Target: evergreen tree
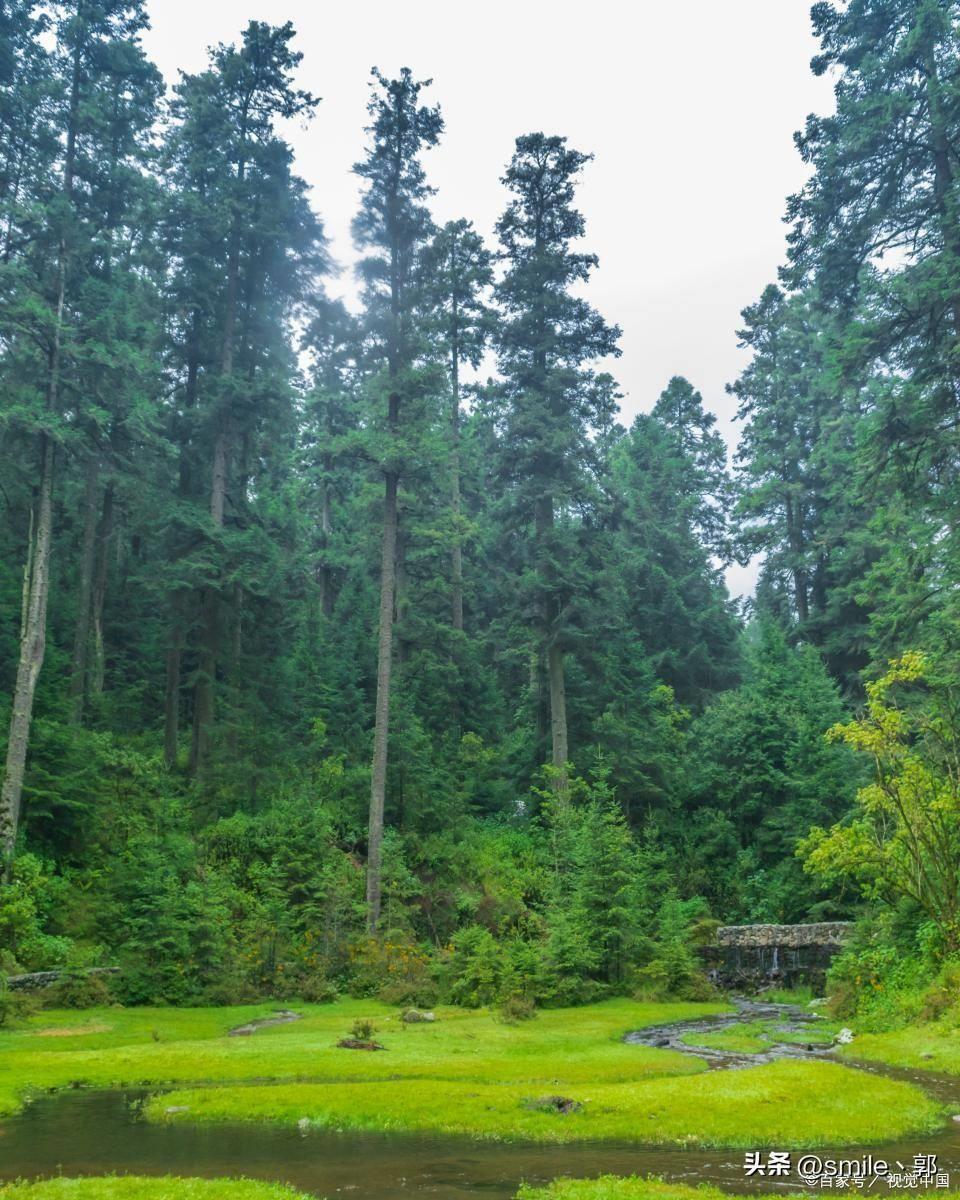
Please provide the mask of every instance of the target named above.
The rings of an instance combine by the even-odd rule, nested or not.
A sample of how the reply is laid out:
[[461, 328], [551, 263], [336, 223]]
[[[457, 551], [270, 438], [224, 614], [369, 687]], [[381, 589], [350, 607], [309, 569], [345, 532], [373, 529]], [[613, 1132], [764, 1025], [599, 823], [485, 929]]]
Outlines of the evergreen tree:
[[[116, 330], [83, 328], [84, 321], [102, 320], [103, 289], [108, 289], [113, 244], [129, 200], [129, 183], [144, 166], [144, 131], [150, 124], [159, 89], [155, 70], [145, 63], [137, 38], [147, 22], [142, 4], [78, 2], [58, 8], [55, 27], [56, 43], [50, 61], [50, 103], [33, 109], [38, 56], [24, 39], [14, 45], [13, 75], [25, 92], [7, 111], [47, 115], [48, 128], [10, 144], [14, 154], [29, 155], [27, 142], [45, 147], [49, 155], [41, 172], [35, 160], [27, 175], [37, 190], [31, 195], [30, 232], [17, 257], [11, 258], [2, 319], [7, 333], [8, 371], [19, 381], [7, 403], [8, 419], [27, 439], [27, 453], [34, 458], [37, 482], [31, 502], [21, 610], [20, 647], [0, 805], [0, 852], [7, 875], [14, 852], [36, 688], [45, 653], [57, 466], [67, 451], [93, 452], [81, 439], [100, 423], [96, 404], [79, 400], [85, 353], [102, 362], [105, 349], [123, 358], [122, 335], [107, 347], [96, 348], [96, 338], [114, 339]], [[19, 198], [8, 210], [8, 244], [12, 250], [15, 205], [26, 205], [22, 172], [13, 191]], [[81, 605], [90, 602], [81, 586]]]
[[552, 761], [561, 790], [569, 756], [564, 661], [567, 631], [566, 609], [575, 590], [568, 533], [591, 487], [595, 461], [592, 433], [610, 426], [616, 399], [611, 379], [587, 365], [618, 352], [619, 329], [608, 324], [573, 288], [586, 281], [597, 264], [596, 256], [575, 251], [571, 244], [584, 234], [584, 218], [573, 206], [575, 181], [590, 157], [568, 147], [564, 138], [535, 133], [520, 137], [503, 181], [513, 195], [497, 227], [507, 272], [495, 290], [502, 314], [495, 340], [502, 380], [495, 404], [501, 428], [500, 463], [513, 520], [531, 536], [529, 597], [537, 614], [534, 625], [536, 677], [545, 671], [548, 682]]
[[381, 464], [385, 488], [380, 581], [376, 698], [367, 861], [368, 926], [375, 931], [380, 916], [382, 849], [387, 772], [393, 632], [397, 571], [398, 500], [400, 481], [423, 422], [421, 378], [414, 369], [422, 353], [413, 285], [418, 252], [434, 228], [425, 201], [431, 193], [419, 158], [422, 151], [438, 143], [443, 126], [439, 110], [420, 104], [420, 92], [431, 81], [416, 81], [406, 67], [398, 78], [390, 81], [374, 68], [371, 100], [368, 156], [354, 167], [366, 184], [361, 210], [354, 223], [356, 245], [366, 253], [360, 269], [364, 284], [366, 335], [370, 341], [369, 354], [376, 371], [369, 388], [386, 409], [377, 414], [375, 455]]
[[479, 365], [490, 329], [490, 315], [483, 298], [493, 279], [492, 257], [470, 222], [462, 219], [448, 223], [438, 232], [421, 257], [425, 305], [433, 317], [432, 340], [444, 358], [449, 374], [450, 399], [451, 563], [451, 613], [453, 629], [463, 631], [463, 535], [460, 458], [462, 367], [466, 363], [475, 368]]

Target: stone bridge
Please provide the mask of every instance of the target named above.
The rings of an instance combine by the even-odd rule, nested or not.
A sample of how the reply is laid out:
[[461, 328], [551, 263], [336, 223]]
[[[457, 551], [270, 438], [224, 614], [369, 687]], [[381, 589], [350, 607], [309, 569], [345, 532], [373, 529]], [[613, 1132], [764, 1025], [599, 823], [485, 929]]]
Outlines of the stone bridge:
[[740, 926], [721, 926], [716, 932], [716, 945], [703, 948], [702, 954], [711, 979], [721, 987], [754, 990], [764, 987], [808, 984], [821, 991], [831, 959], [842, 947], [851, 927], [849, 922], [823, 922], [792, 925], [761, 924]]

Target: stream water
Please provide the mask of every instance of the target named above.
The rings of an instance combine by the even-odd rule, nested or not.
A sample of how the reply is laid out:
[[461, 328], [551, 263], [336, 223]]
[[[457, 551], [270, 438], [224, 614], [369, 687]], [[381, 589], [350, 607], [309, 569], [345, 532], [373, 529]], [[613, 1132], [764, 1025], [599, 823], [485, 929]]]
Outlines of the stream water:
[[[442, 1200], [508, 1200], [521, 1182], [544, 1183], [560, 1175], [657, 1174], [679, 1182], [710, 1182], [733, 1192], [799, 1190], [798, 1178], [745, 1177], [743, 1151], [653, 1147], [630, 1143], [579, 1143], [562, 1145], [486, 1142], [450, 1136], [309, 1131], [255, 1125], [155, 1126], [140, 1120], [137, 1107], [146, 1092], [133, 1089], [110, 1091], [70, 1091], [37, 1099], [23, 1113], [0, 1124], [0, 1181], [38, 1176], [122, 1173], [248, 1177], [287, 1182], [322, 1197], [354, 1192], [359, 1200], [399, 1200], [418, 1193]], [[937, 1134], [880, 1145], [837, 1149], [835, 1157], [851, 1158], [869, 1154], [909, 1164], [916, 1154], [937, 1154], [939, 1170], [951, 1173], [954, 1188], [960, 1183], [960, 1123], [951, 1122]], [[809, 1019], [808, 1014], [781, 1006], [745, 1006], [737, 1014], [643, 1030], [626, 1036], [627, 1042], [692, 1048], [677, 1039], [745, 1020], [775, 1018], [796, 1026]], [[925, 1073], [870, 1067], [866, 1071], [911, 1080], [945, 1102], [960, 1101], [960, 1079], [940, 1079]], [[697, 1050], [716, 1069], [740, 1069], [770, 1056], [733, 1055]], [[823, 1055], [829, 1051], [790, 1047], [778, 1053]], [[816, 1104], [816, 1096], [797, 1095], [797, 1104]]]

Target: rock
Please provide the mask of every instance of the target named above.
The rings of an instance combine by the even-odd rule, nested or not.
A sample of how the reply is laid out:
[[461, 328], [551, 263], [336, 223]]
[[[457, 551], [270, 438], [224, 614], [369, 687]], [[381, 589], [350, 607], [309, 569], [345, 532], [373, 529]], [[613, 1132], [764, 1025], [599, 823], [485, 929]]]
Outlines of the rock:
[[770, 925], [722, 926], [717, 929], [717, 943], [722, 946], [756, 947], [760, 946], [796, 948], [808, 946], [841, 946], [851, 927], [850, 922], [823, 922], [797, 925]]
[[842, 1028], [835, 1037], [835, 1044], [842, 1045], [850, 1044], [854, 1039], [853, 1031], [848, 1028]]
[[930, 1052], [925, 1052], [920, 1055], [921, 1060], [930, 1060], [934, 1058], [934, 1054]]
[[261, 1029], [267, 1028], [288, 1023], [301, 1019], [301, 1015], [293, 1010], [276, 1010], [276, 1016], [258, 1019], [232, 1029], [228, 1031], [228, 1036], [234, 1037], [243, 1036], [249, 1036]]
[[436, 1021], [435, 1014], [431, 1011], [422, 1011], [412, 1008], [405, 1011], [402, 1015], [401, 1020], [405, 1023], [429, 1023]]
[[659, 1047], [669, 1047], [670, 1043], [670, 1039], [667, 1037], [660, 1037], [655, 1040], [654, 1046]]
[[579, 1111], [583, 1108], [581, 1103], [571, 1098], [557, 1095], [552, 1095], [523, 1101], [524, 1107], [534, 1111], [540, 1111], [553, 1112], [564, 1115]]
[[301, 1117], [297, 1122], [297, 1128], [302, 1132], [307, 1131], [310, 1127], [310, 1119], [306, 1117]]
[[955, 1122], [960, 1123], [960, 1114], [954, 1114], [951, 1119]]
[[165, 1115], [169, 1115], [187, 1112], [190, 1106], [186, 1105], [180, 1105], [176, 1106], [169, 1106], [164, 1111]]
[[351, 1037], [342, 1039], [336, 1044], [340, 1048], [375, 1051], [378, 1050], [384, 1050], [387, 1048], [376, 1041], [359, 1039]]

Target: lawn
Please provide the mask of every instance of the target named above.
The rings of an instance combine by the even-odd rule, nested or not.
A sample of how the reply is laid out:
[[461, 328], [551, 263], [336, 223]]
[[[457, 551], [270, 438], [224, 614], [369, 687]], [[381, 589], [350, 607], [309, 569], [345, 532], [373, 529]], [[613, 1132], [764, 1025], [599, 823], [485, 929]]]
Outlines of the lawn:
[[[163, 1122], [268, 1122], [338, 1130], [425, 1131], [485, 1138], [567, 1142], [582, 1140], [625, 1140], [653, 1144], [676, 1144], [750, 1148], [766, 1144], [791, 1148], [839, 1145], [892, 1138], [911, 1132], [932, 1131], [942, 1122], [940, 1107], [910, 1084], [871, 1077], [867, 1088], [862, 1073], [834, 1063], [785, 1060], [735, 1071], [716, 1071], [693, 1077], [639, 1077], [627, 1083], [570, 1080], [561, 1059], [554, 1060], [557, 1077], [540, 1085], [453, 1080], [440, 1078], [398, 1080], [388, 1083], [293, 1084], [190, 1089], [157, 1096], [147, 1106], [148, 1119]], [[582, 1107], [566, 1114], [537, 1105], [549, 1094], [571, 1099]]]
[[[608, 1175], [589, 1179], [560, 1178], [543, 1187], [522, 1186], [517, 1195], [517, 1200], [746, 1200], [709, 1185], [691, 1186], [649, 1177], [622, 1177]], [[779, 1200], [791, 1200], [790, 1195], [781, 1195]]]
[[894, 1066], [960, 1075], [960, 1031], [950, 1021], [909, 1026], [895, 1031], [880, 1033], [858, 1033], [850, 1044], [841, 1048], [840, 1052], [844, 1059], [874, 1061]]
[[[159, 1095], [147, 1106], [148, 1118], [158, 1121], [261, 1121], [338, 1128], [468, 1134], [480, 1138], [527, 1138], [544, 1141], [624, 1139], [655, 1143], [749, 1146], [764, 1142], [793, 1146], [838, 1145], [935, 1129], [940, 1109], [913, 1085], [874, 1078], [866, 1089], [860, 1072], [833, 1063], [789, 1061], [729, 1072], [706, 1072], [702, 1059], [675, 1051], [624, 1044], [625, 1031], [724, 1011], [723, 1005], [642, 1003], [620, 999], [575, 1009], [542, 1011], [534, 1020], [506, 1025], [489, 1011], [439, 1008], [434, 1023], [404, 1025], [397, 1010], [374, 1001], [350, 1000], [328, 1005], [296, 1005], [304, 1019], [232, 1039], [228, 1029], [271, 1012], [268, 1005], [213, 1009], [111, 1009], [41, 1013], [19, 1029], [0, 1032], [0, 1102], [11, 1112], [34, 1090], [69, 1086], [175, 1086], [177, 1091]], [[384, 1051], [343, 1050], [336, 1046], [358, 1019], [371, 1020]], [[550, 1096], [569, 1097], [579, 1106], [572, 1113], [546, 1110], [537, 1103]]]
[[314, 1200], [309, 1196], [281, 1185], [248, 1180], [217, 1179], [213, 1180], [169, 1177], [152, 1178], [129, 1176], [72, 1179], [62, 1178], [48, 1180], [0, 1185], [0, 1200]]
[[[270, 1005], [209, 1009], [99, 1009], [82, 1012], [45, 1011], [19, 1029], [0, 1032], [0, 1113], [17, 1111], [21, 1097], [35, 1090], [82, 1084], [95, 1087], [236, 1082], [252, 1080], [381, 1080], [395, 1077], [552, 1084], [561, 1075], [566, 1083], [619, 1082], [654, 1076], [693, 1073], [705, 1069], [698, 1059], [673, 1051], [626, 1045], [620, 1040], [627, 1030], [724, 1011], [724, 1004], [648, 1004], [619, 999], [577, 1009], [544, 1011], [532, 1021], [506, 1026], [487, 1011], [440, 1008], [434, 1024], [404, 1025], [397, 1010], [374, 1001], [347, 1000], [328, 1005], [295, 1005], [305, 1016], [297, 1023], [264, 1029], [249, 1037], [226, 1037], [228, 1029], [273, 1011]], [[335, 1046], [357, 1019], [372, 1019], [385, 1052], [348, 1051]]]

